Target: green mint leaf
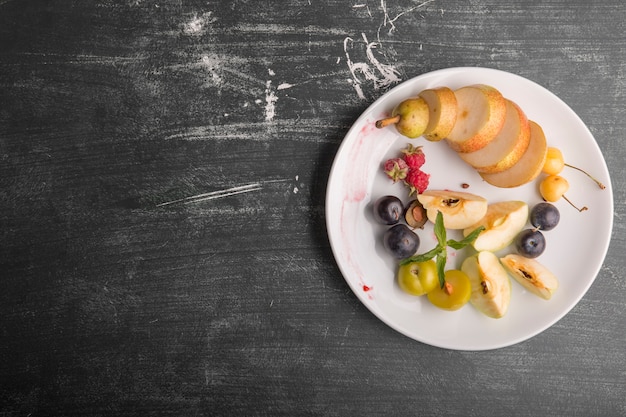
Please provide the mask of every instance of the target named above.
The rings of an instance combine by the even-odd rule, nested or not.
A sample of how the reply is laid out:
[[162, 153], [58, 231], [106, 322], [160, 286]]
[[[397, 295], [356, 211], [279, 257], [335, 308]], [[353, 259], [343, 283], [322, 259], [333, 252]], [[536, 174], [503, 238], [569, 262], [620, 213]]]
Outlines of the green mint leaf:
[[434, 232], [437, 238], [440, 247], [445, 248], [447, 238], [443, 220], [443, 215], [440, 210], [437, 213], [436, 220], [434, 228]]
[[442, 251], [437, 257], [436, 263], [440, 287], [443, 288], [445, 284], [445, 268], [447, 257], [447, 253], [446, 251]]
[[403, 265], [414, 262], [424, 262], [428, 260], [432, 259], [438, 255], [442, 250], [441, 246], [436, 246], [436, 247], [427, 252], [404, 259], [399, 262], [400, 265]]
[[473, 242], [478, 236], [485, 228], [484, 226], [480, 226], [474, 230], [467, 236], [463, 240], [458, 241], [451, 239], [447, 241], [447, 245], [457, 250], [462, 249]]

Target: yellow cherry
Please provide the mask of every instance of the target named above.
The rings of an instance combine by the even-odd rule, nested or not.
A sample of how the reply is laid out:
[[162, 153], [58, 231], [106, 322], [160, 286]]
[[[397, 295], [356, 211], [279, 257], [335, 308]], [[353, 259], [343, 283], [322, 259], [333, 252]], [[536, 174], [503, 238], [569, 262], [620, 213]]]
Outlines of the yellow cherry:
[[555, 202], [562, 198], [566, 200], [566, 201], [580, 212], [587, 210], [587, 207], [579, 208], [570, 201], [564, 194], [569, 190], [569, 183], [564, 177], [557, 175], [549, 175], [542, 180], [539, 187], [540, 193], [544, 200], [551, 202]]
[[564, 178], [558, 175], [549, 175], [541, 181], [540, 186], [540, 193], [544, 200], [551, 202], [555, 202], [559, 200], [569, 189], [569, 185], [568, 181]]
[[546, 160], [542, 169], [542, 172], [549, 175], [556, 175], [561, 172], [565, 165], [564, 158], [561, 151], [557, 148], [549, 147], [547, 153]]
[[600, 189], [606, 189], [605, 185], [590, 174], [584, 170], [578, 167], [565, 163], [563, 155], [561, 151], [557, 148], [553, 147], [549, 147], [547, 151], [546, 160], [542, 168], [542, 172], [548, 175], [557, 175], [562, 171], [564, 167], [568, 167], [579, 171], [583, 173], [596, 183]]

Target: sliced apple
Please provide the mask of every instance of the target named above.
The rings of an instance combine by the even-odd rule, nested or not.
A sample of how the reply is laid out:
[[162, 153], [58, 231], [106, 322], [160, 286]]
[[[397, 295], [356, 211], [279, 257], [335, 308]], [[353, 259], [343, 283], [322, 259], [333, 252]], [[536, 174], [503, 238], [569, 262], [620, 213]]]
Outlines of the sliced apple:
[[474, 152], [487, 146], [499, 133], [506, 119], [506, 100], [496, 88], [481, 84], [460, 88], [454, 92], [457, 102], [457, 114], [455, 126], [445, 139], [450, 147], [456, 151], [465, 153]]
[[435, 223], [438, 211], [441, 211], [445, 228], [450, 229], [463, 229], [472, 225], [479, 221], [487, 212], [488, 203], [486, 199], [480, 196], [465, 192], [444, 190], [427, 190], [417, 196], [419, 201], [426, 210], [427, 217], [431, 222]]
[[527, 258], [517, 254], [511, 254], [499, 259], [504, 266], [515, 279], [520, 284], [532, 293], [546, 300], [550, 299], [558, 287], [558, 280], [554, 274], [538, 261], [534, 259]]
[[510, 302], [511, 294], [511, 285], [509, 276], [501, 264], [496, 255], [488, 251], [482, 251], [475, 255], [466, 258], [462, 264], [461, 269], [470, 279], [472, 290], [470, 302], [474, 307], [487, 316], [493, 318], [501, 318], [507, 313]]
[[527, 223], [529, 210], [527, 204], [522, 201], [503, 201], [490, 204], [484, 217], [477, 223], [463, 230], [464, 237], [469, 235], [472, 231], [481, 226], [485, 227], [472, 244], [477, 251], [490, 251], [494, 252], [502, 249], [510, 244]]
[[451, 132], [455, 125], [457, 114], [457, 103], [454, 91], [447, 87], [437, 87], [439, 88], [427, 89], [419, 93], [419, 96], [424, 99], [428, 106], [429, 110], [428, 126], [426, 128], [423, 136], [430, 141], [439, 141], [445, 138]]
[[502, 188], [511, 188], [523, 185], [533, 180], [540, 174], [546, 158], [547, 152], [547, 144], [545, 135], [542, 128], [536, 122], [530, 121], [530, 141], [528, 147], [520, 159], [511, 167], [503, 171], [495, 173], [479, 173], [484, 180], [490, 184]]
[[507, 169], [514, 165], [522, 156], [528, 147], [530, 139], [530, 125], [527, 117], [520, 107], [515, 103], [506, 98], [506, 118], [501, 130], [492, 141], [483, 148], [477, 151], [468, 153], [459, 153], [459, 156], [467, 163], [479, 172], [488, 173], [493, 173], [502, 171]]

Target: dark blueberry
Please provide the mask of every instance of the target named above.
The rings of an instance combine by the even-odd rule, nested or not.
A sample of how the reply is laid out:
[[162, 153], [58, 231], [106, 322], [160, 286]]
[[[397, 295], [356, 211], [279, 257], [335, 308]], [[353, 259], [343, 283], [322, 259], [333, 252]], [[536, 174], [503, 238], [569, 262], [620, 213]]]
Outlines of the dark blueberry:
[[517, 235], [515, 242], [515, 246], [519, 254], [528, 258], [536, 258], [544, 252], [546, 244], [543, 234], [538, 229], [525, 229]]
[[547, 231], [551, 230], [556, 227], [559, 222], [560, 218], [560, 213], [558, 209], [553, 205], [547, 202], [543, 202], [534, 206], [530, 214], [530, 221], [533, 226], [543, 231]]
[[409, 227], [404, 224], [397, 224], [388, 229], [384, 234], [383, 239], [383, 245], [389, 252], [393, 256], [397, 259], [401, 259], [409, 257], [416, 253], [420, 243], [420, 239]]
[[392, 196], [385, 196], [380, 198], [374, 203], [373, 210], [376, 221], [382, 224], [389, 225], [394, 225], [404, 216], [404, 207], [402, 202], [398, 197]]

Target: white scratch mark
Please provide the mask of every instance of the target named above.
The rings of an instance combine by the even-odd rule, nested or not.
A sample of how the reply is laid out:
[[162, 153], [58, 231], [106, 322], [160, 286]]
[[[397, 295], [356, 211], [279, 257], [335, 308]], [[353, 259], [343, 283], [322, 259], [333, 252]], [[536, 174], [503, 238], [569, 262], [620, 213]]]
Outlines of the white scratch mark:
[[204, 33], [206, 26], [212, 23], [216, 20], [212, 16], [212, 12], [208, 12], [198, 16], [196, 13], [191, 20], [183, 25], [183, 32], [188, 35], [194, 36]]
[[275, 109], [275, 105], [278, 99], [271, 87], [271, 80], [266, 81], [265, 98], [265, 103], [266, 101], [265, 110], [265, 121], [272, 121], [274, 118], [276, 113]]
[[[297, 185], [293, 187], [293, 193], [296, 194], [299, 192], [299, 189]], [[296, 175], [295, 178], [296, 183], [299, 179], [299, 175]]]
[[277, 86], [277, 90], [280, 90], [292, 88], [294, 85], [287, 83], [281, 83], [281, 84]]
[[[400, 81], [399, 72], [391, 65], [381, 63], [375, 56], [373, 51], [381, 44], [378, 42], [369, 42], [365, 34], [362, 32], [362, 37], [366, 45], [366, 55], [369, 62], [353, 62], [350, 56], [349, 48], [350, 44], [354, 42], [351, 37], [344, 38], [344, 50], [346, 57], [348, 67], [352, 75], [352, 83], [358, 95], [362, 99], [366, 99], [361, 86], [363, 81], [372, 81], [375, 89], [383, 88]], [[360, 80], [359, 73], [364, 79]]]
[[366, 3], [362, 3], [364, 4], [356, 4], [352, 6], [355, 9], [364, 8], [366, 9], [369, 16], [370, 17], [372, 17], [371, 11]]
[[383, 26], [386, 27], [388, 23], [390, 27], [388, 34], [390, 34], [396, 29], [395, 22], [401, 17], [406, 14], [416, 10], [425, 6], [435, 1], [436, 0], [428, 0], [421, 3], [398, 14], [393, 18], [390, 17], [388, 13], [385, 0], [381, 0], [380, 6], [384, 14], [384, 19]]
[[222, 83], [222, 79], [218, 72], [221, 64], [219, 60], [216, 56], [212, 56], [204, 55], [201, 60], [202, 60], [202, 65], [208, 70], [211, 82], [211, 84], [220, 86]]
[[200, 194], [170, 201], [158, 204], [157, 207], [161, 207], [178, 203], [186, 204], [202, 202], [203, 201], [225, 197], [260, 190], [262, 189], [262, 184], [257, 182], [239, 186], [232, 187], [216, 191]]
[[157, 204], [157, 207], [161, 207], [179, 203], [180, 204], [189, 204], [201, 202], [250, 192], [259, 191], [263, 189], [264, 184], [284, 182], [291, 181], [288, 179], [277, 179], [251, 183], [227, 188], [220, 190], [195, 195]]

